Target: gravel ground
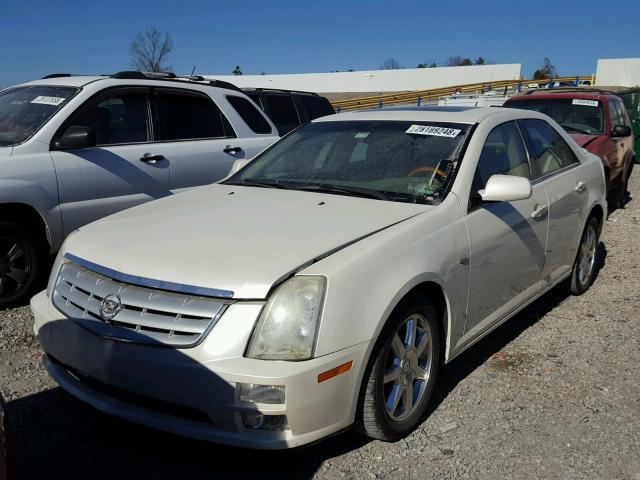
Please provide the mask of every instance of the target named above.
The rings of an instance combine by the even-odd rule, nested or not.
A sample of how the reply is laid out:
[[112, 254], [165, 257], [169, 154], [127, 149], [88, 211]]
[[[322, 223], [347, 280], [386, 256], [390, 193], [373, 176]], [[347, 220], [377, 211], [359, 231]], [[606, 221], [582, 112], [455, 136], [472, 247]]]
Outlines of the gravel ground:
[[[556, 290], [542, 298], [443, 369], [428, 418], [414, 434], [395, 444], [370, 441], [348, 432], [315, 445], [288, 452], [256, 452], [203, 443], [147, 429], [103, 415], [66, 394], [48, 378], [40, 363], [40, 352], [31, 332], [32, 319], [28, 306], [0, 312], [0, 386], [8, 403], [9, 433], [14, 449], [17, 478], [207, 478], [277, 478], [286, 474], [301, 478], [585, 478], [640, 479], [640, 347], [638, 301], [640, 253], [639, 229], [640, 203], [633, 199], [623, 209], [613, 212], [605, 227], [599, 252], [601, 270], [593, 287], [582, 297], [569, 297]], [[640, 175], [636, 170], [630, 186], [631, 193], [640, 196]]]

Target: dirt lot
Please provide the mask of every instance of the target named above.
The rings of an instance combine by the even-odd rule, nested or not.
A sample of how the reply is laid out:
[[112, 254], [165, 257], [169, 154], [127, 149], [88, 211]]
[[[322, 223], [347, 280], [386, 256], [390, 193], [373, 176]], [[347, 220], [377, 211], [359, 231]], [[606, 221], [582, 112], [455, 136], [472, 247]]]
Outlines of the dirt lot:
[[[8, 404], [9, 432], [14, 451], [18, 478], [192, 478], [277, 478], [288, 474], [297, 478], [585, 478], [640, 479], [640, 237], [640, 201], [632, 198], [625, 208], [612, 213], [606, 225], [599, 251], [600, 269], [595, 285], [582, 297], [568, 297], [557, 290], [544, 297], [443, 369], [428, 418], [412, 436], [393, 445], [364, 439], [349, 432], [312, 446], [288, 452], [254, 452], [194, 441], [159, 432], [108, 417], [79, 402], [54, 385], [40, 365], [40, 353], [31, 333], [32, 319], [27, 306], [0, 312], [0, 385]], [[635, 171], [630, 188], [632, 195], [640, 197], [640, 172]]]

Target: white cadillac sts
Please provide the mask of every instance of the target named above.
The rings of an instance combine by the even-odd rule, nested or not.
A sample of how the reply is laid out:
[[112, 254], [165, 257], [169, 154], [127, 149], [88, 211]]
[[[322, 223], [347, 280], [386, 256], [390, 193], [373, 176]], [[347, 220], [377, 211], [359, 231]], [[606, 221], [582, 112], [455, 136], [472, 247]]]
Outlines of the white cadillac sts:
[[100, 410], [136, 422], [188, 436], [250, 448], [288, 448], [311, 442], [352, 426], [370, 437], [390, 441], [401, 439], [421, 423], [440, 368], [556, 284], [563, 283], [572, 294], [583, 294], [593, 281], [596, 250], [606, 213], [604, 173], [600, 159], [580, 148], [552, 119], [531, 111], [491, 108], [387, 109], [321, 118], [291, 133], [222, 182], [155, 201], [99, 220], [72, 233], [60, 251], [47, 290], [32, 298], [36, 332], [49, 373], [65, 390]]

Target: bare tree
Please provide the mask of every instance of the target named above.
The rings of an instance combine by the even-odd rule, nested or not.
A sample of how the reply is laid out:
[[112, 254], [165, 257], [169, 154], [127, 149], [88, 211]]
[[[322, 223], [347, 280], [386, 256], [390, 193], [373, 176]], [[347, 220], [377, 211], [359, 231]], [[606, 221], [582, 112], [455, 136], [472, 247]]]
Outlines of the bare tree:
[[401, 68], [399, 62], [394, 58], [387, 58], [383, 63], [380, 68], [382, 70], [390, 70], [399, 69]]
[[166, 64], [169, 54], [173, 48], [173, 43], [168, 33], [162, 33], [155, 28], [151, 28], [143, 33], [138, 33], [129, 46], [129, 53], [131, 57], [131, 66], [137, 70], [149, 72], [161, 72], [170, 70], [172, 68]]

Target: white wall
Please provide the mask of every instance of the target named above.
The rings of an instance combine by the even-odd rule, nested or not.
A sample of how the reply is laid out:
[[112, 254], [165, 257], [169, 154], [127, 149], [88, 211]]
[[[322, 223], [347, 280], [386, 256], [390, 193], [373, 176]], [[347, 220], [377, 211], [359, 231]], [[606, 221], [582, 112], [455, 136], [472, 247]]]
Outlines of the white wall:
[[640, 86], [640, 58], [627, 58], [623, 59], [599, 59], [597, 63], [596, 80], [596, 85], [609, 86], [628, 86], [626, 87]]
[[257, 88], [275, 88], [319, 92], [383, 92], [426, 89], [473, 83], [519, 79], [521, 72], [521, 64], [500, 64], [496, 65], [433, 68], [324, 73], [267, 75], [202, 75], [207, 78], [228, 81], [242, 88], [250, 87]]

